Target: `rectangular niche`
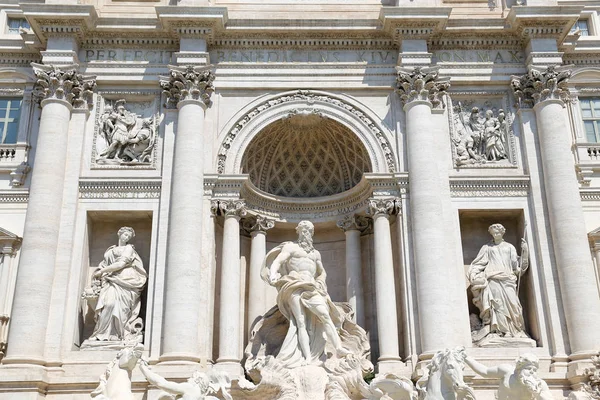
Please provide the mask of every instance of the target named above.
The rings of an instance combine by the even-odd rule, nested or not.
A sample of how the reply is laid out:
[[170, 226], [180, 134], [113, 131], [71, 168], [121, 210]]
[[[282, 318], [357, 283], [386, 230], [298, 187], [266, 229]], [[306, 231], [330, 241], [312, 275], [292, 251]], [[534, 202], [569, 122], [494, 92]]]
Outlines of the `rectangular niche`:
[[[473, 314], [479, 317], [480, 312], [473, 302], [473, 295], [468, 276], [469, 267], [476, 258], [482, 246], [493, 240], [488, 230], [491, 225], [498, 223], [502, 224], [506, 230], [504, 240], [516, 247], [517, 255], [521, 256], [521, 240], [525, 232], [524, 213], [523, 209], [498, 209], [496, 210], [459, 210], [459, 214], [462, 250], [469, 309], [469, 313], [472, 318], [472, 331], [475, 324], [473, 320]], [[526, 239], [529, 246], [529, 268], [521, 277], [519, 285], [519, 299], [522, 306], [525, 332], [534, 340], [539, 340], [539, 329], [537, 321], [537, 313], [534, 306], [533, 285], [531, 281], [531, 270], [537, 267], [531, 263], [531, 254], [536, 246], [528, 236]], [[522, 345], [498, 346], [499, 347], [527, 347]]]
[[[84, 271], [80, 285], [80, 295], [91, 288], [92, 277], [99, 265], [105, 258], [105, 254], [111, 246], [117, 245], [119, 239], [117, 233], [121, 227], [132, 227], [136, 235], [130, 240], [141, 261], [147, 277], [149, 272], [152, 232], [152, 219], [153, 215], [151, 211], [120, 211], [89, 211], [87, 215], [87, 223], [86, 240], [84, 241], [83, 264]], [[94, 302], [82, 299], [81, 302], [79, 323], [74, 342], [78, 348], [93, 334], [96, 325], [94, 308], [89, 305]], [[138, 317], [143, 321], [142, 333], [145, 342], [149, 328], [146, 319], [148, 276], [140, 295], [140, 305]], [[132, 271], [132, 283], [139, 284], [140, 280], [140, 273]], [[123, 301], [131, 303], [132, 297], [126, 295]]]

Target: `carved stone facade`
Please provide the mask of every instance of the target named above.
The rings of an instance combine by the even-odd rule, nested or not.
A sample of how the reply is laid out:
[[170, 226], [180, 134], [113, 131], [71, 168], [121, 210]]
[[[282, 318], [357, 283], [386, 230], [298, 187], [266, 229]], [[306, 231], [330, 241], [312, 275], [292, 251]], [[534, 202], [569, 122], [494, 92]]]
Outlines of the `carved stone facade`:
[[600, 61], [598, 6], [591, 0], [468, 1], [354, 0], [188, 0], [147, 2], [54, 0], [3, 4], [0, 20], [0, 400], [163, 399], [167, 398], [272, 400], [559, 399], [597, 399], [600, 340]]

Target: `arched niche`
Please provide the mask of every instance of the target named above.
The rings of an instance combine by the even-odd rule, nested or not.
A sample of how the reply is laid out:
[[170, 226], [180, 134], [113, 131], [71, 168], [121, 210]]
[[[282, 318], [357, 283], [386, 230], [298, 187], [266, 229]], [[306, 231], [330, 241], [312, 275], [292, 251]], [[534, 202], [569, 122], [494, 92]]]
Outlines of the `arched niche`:
[[366, 151], [371, 165], [371, 171], [378, 173], [392, 173], [397, 171], [397, 165], [390, 141], [391, 134], [380, 122], [376, 115], [363, 106], [345, 96], [337, 95], [319, 91], [306, 91], [300, 90], [261, 98], [238, 113], [225, 128], [226, 134], [222, 135], [222, 139], [217, 158], [217, 172], [221, 174], [241, 174], [243, 169], [243, 157], [250, 144], [257, 135], [274, 122], [295, 114], [315, 114], [341, 124], [356, 136]]

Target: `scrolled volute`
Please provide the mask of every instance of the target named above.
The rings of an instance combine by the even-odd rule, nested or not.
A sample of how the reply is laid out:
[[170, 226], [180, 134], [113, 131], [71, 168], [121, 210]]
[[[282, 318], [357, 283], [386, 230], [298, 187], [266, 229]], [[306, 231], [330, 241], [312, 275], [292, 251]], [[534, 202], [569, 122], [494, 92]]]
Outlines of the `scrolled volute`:
[[526, 108], [547, 100], [560, 100], [564, 102], [570, 101], [571, 97], [568, 87], [568, 81], [571, 75], [571, 71], [565, 66], [550, 66], [544, 69], [532, 67], [527, 74], [520, 76], [511, 76], [511, 87], [516, 98], [518, 107]]
[[37, 102], [47, 99], [56, 99], [66, 101], [76, 108], [91, 108], [93, 105], [93, 93], [96, 87], [96, 76], [85, 76], [77, 72], [78, 65], [57, 66], [32, 63], [33, 70], [37, 79], [34, 85], [33, 96]]
[[211, 104], [210, 98], [215, 89], [213, 83], [215, 76], [211, 69], [211, 66], [205, 66], [201, 67], [189, 66], [182, 67], [178, 66], [169, 66], [170, 70], [170, 75], [166, 77], [160, 76], [160, 85], [167, 99], [167, 106], [175, 106], [180, 102], [186, 100], [195, 100], [200, 101], [208, 106]]
[[450, 87], [450, 83], [449, 78], [439, 78], [438, 67], [417, 67], [413, 69], [409, 69], [397, 67], [396, 90], [405, 105], [416, 100], [431, 102], [433, 108], [438, 109], [443, 108], [444, 104], [442, 98]]

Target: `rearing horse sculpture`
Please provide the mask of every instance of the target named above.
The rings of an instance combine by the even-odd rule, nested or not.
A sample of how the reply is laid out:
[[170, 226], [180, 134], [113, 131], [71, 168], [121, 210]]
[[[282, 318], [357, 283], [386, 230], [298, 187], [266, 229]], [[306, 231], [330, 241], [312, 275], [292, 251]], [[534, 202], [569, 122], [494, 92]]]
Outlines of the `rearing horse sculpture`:
[[475, 400], [475, 396], [473, 390], [465, 384], [463, 379], [464, 359], [465, 355], [464, 348], [460, 347], [452, 350], [447, 349], [436, 353], [428, 366], [425, 374], [416, 384], [419, 395], [419, 400]]
[[138, 344], [125, 348], [118, 352], [115, 358], [110, 362], [105, 371], [100, 377], [100, 381], [99, 386], [89, 395], [95, 400], [134, 400], [135, 398], [131, 390], [131, 378], [132, 372], [142, 355], [143, 346]]

